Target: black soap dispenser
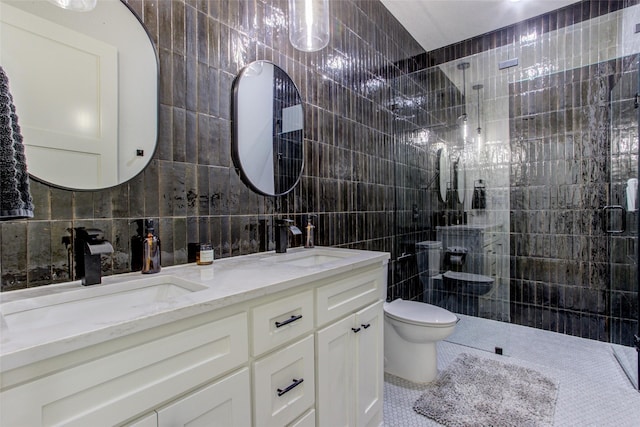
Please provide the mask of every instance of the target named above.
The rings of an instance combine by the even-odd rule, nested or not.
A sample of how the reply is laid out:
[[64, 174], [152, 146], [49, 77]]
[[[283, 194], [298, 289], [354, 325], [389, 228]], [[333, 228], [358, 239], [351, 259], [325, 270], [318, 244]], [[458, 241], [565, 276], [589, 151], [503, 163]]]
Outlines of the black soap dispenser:
[[161, 270], [160, 261], [160, 241], [155, 233], [153, 220], [146, 220], [146, 230], [143, 245], [143, 253], [142, 274], [149, 274], [156, 273]]
[[131, 222], [130, 224], [136, 224], [136, 234], [132, 236], [130, 240], [131, 256], [131, 271], [133, 272], [142, 270], [143, 262], [143, 247], [145, 239], [144, 228], [144, 219], [138, 219]]

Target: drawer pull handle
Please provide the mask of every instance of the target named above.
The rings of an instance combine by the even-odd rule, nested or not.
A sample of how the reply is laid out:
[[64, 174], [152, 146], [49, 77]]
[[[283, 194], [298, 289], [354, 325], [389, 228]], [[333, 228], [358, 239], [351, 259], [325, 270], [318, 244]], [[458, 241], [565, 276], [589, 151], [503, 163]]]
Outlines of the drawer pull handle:
[[371, 326], [369, 322], [368, 324], [364, 324], [360, 325], [362, 326], [362, 328], [366, 329], [370, 327]]
[[292, 315], [290, 318], [282, 322], [277, 322], [276, 320], [275, 324], [276, 328], [279, 328], [286, 325], [296, 321], [302, 318], [302, 315], [296, 315], [298, 316]]
[[291, 390], [296, 387], [304, 381], [303, 378], [298, 379], [300, 380], [294, 378], [292, 381], [294, 382], [288, 386], [284, 389], [277, 388], [277, 394], [279, 397], [283, 395]]
[[358, 333], [361, 329], [362, 328], [351, 328], [354, 333]]

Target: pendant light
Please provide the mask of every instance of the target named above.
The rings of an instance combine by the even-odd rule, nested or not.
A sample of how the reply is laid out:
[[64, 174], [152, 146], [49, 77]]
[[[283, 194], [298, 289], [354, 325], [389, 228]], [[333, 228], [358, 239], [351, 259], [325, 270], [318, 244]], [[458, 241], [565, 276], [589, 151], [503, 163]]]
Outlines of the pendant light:
[[477, 84], [472, 87], [477, 93], [477, 137], [476, 135], [478, 147], [480, 148], [482, 143], [482, 130], [480, 120], [480, 91], [484, 86], [481, 84]]
[[93, 10], [96, 6], [98, 0], [48, 0], [53, 4], [64, 9], [80, 12], [85, 12]]
[[328, 45], [330, 37], [330, 27], [329, 0], [289, 0], [289, 38], [292, 45], [297, 49], [306, 52], [312, 52], [320, 50]]
[[470, 63], [466, 62], [463, 62], [456, 65], [458, 69], [462, 70], [463, 76], [463, 93], [464, 111], [462, 115], [458, 117], [457, 122], [460, 129], [462, 141], [463, 145], [466, 141], [468, 136], [468, 116], [466, 110], [466, 70], [470, 67]]

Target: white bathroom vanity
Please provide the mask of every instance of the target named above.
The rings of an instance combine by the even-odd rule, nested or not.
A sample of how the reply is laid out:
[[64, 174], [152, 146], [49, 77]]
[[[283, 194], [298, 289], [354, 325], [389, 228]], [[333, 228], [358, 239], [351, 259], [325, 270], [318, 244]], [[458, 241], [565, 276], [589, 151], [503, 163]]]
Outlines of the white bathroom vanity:
[[0, 426], [170, 426], [185, 425], [220, 426], [369, 426], [382, 424], [383, 377], [383, 331], [382, 304], [386, 295], [388, 253], [318, 247], [290, 249], [287, 254], [261, 253], [219, 260], [208, 266], [187, 265], [171, 267], [153, 275], [128, 274], [103, 278], [103, 284], [86, 287], [74, 282], [0, 294], [1, 331], [0, 356]]

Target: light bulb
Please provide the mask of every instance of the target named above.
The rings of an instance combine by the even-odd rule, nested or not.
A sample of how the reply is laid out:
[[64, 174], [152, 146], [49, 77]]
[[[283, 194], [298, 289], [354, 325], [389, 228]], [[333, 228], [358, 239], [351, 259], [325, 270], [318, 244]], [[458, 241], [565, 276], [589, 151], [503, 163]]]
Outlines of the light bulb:
[[466, 114], [463, 115], [462, 126], [462, 133], [463, 141], [466, 141], [468, 136], [468, 119]]
[[307, 52], [319, 51], [328, 45], [330, 37], [330, 29], [329, 0], [289, 0], [289, 38], [291, 43], [296, 49]]
[[98, 0], [48, 0], [53, 4], [64, 9], [80, 12], [85, 12], [93, 10], [96, 6]]

